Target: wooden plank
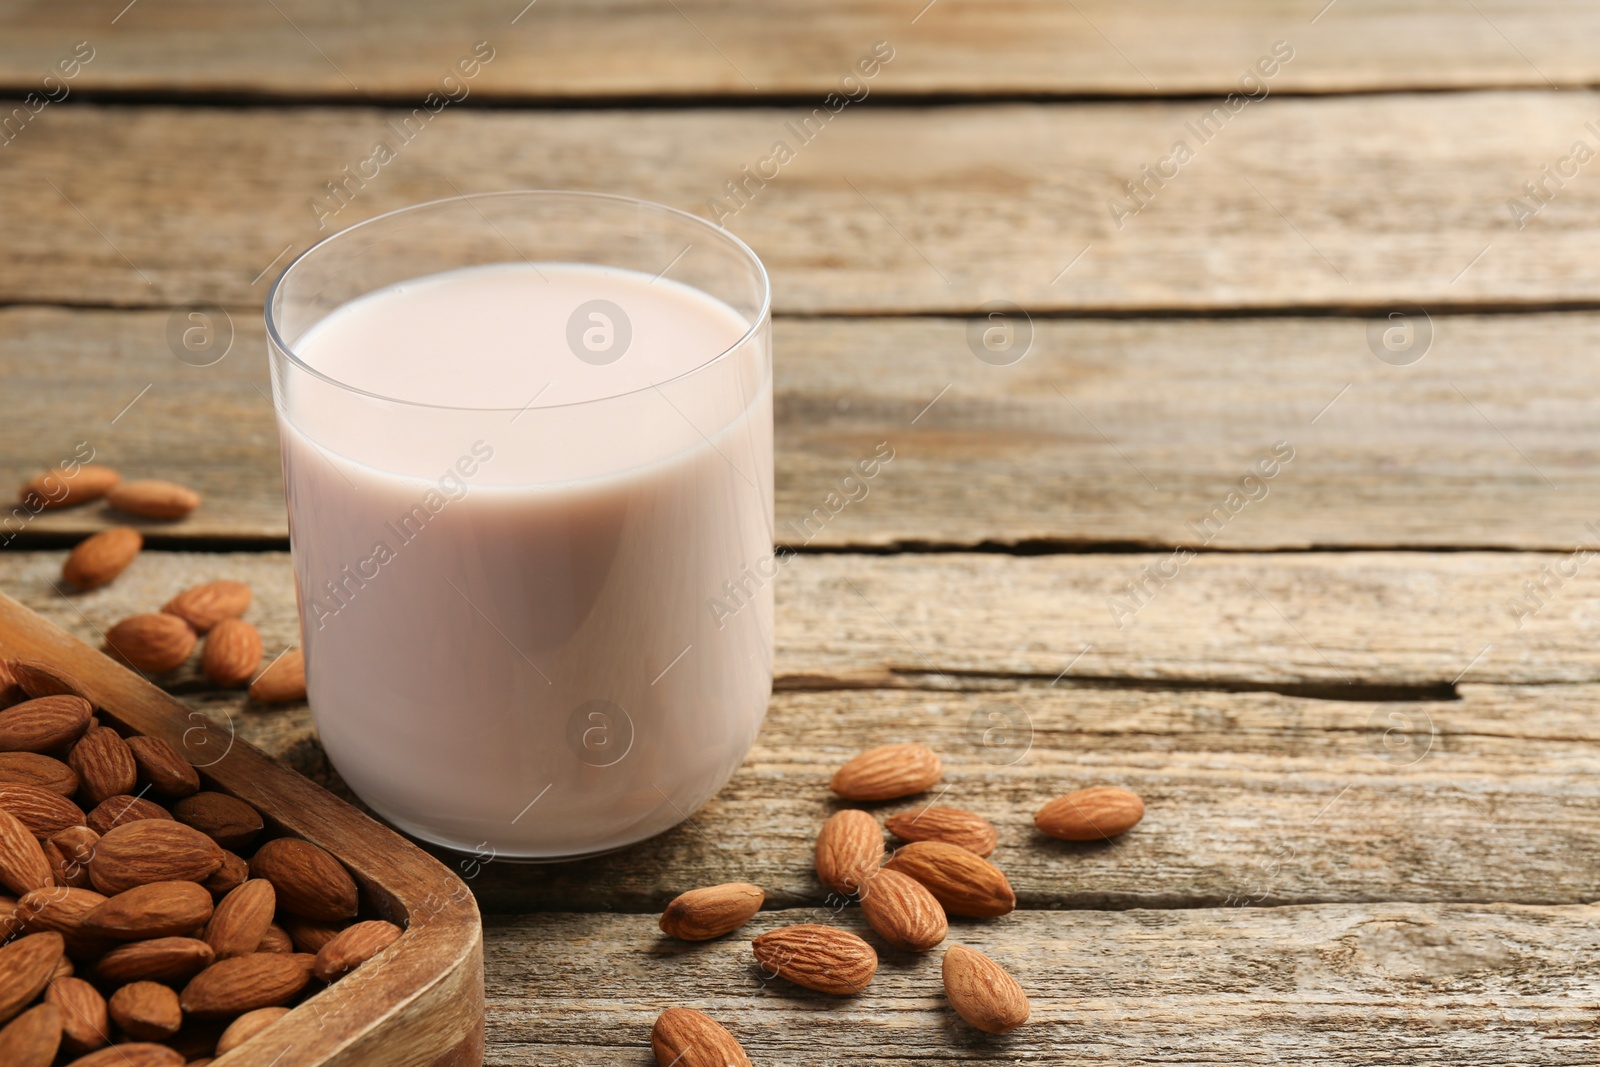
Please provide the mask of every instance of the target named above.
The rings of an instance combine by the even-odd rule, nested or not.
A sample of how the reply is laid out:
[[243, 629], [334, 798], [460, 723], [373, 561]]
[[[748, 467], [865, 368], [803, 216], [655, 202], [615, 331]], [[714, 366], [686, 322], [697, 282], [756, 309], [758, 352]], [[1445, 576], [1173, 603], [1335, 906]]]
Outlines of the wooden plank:
[[[1026, 907], [1194, 907], [1236, 903], [1289, 904], [1332, 900], [1505, 900], [1548, 904], [1590, 899], [1593, 863], [1600, 861], [1596, 685], [1460, 685], [1460, 699], [1394, 699], [1403, 694], [1320, 692], [1362, 699], [1227, 691], [1213, 671], [1230, 662], [1281, 672], [1281, 647], [1300, 637], [1280, 617], [1275, 638], [1268, 631], [1240, 632], [1227, 617], [1240, 609], [1215, 584], [1183, 612], [1188, 636], [1135, 630], [1124, 669], [1142, 656], [1190, 657], [1170, 672], [1193, 680], [1180, 688], [1088, 677], [1096, 647], [1051, 685], [1070, 659], [1053, 660], [1049, 676], [1020, 684], [1003, 678], [882, 675], [899, 653], [891, 627], [939, 626], [946, 636], [923, 647], [940, 663], [947, 656], [978, 661], [981, 670], [1006, 670], [1006, 646], [1048, 641], [1060, 622], [1039, 610], [1051, 604], [1071, 617], [1056, 557], [808, 557], [778, 586], [781, 685], [756, 750], [730, 784], [686, 826], [625, 852], [569, 866], [470, 863], [465, 872], [485, 909], [655, 909], [681, 889], [731, 878], [756, 881], [783, 907], [822, 900], [824, 891], [810, 873], [810, 854], [817, 827], [834, 808], [825, 789], [828, 776], [859, 748], [897, 739], [926, 741], [948, 762], [942, 802], [982, 812], [1002, 829], [997, 857]], [[251, 581], [258, 593], [250, 613], [274, 650], [293, 635], [292, 595], [283, 556], [146, 554], [116, 584], [68, 603], [46, 585], [59, 553], [0, 554], [0, 585], [91, 640], [96, 628], [132, 611], [150, 608], [186, 582], [229, 575]], [[1349, 611], [1361, 645], [1323, 646], [1349, 672], [1370, 655], [1408, 647], [1418, 671], [1399, 680], [1428, 678], [1427, 638], [1450, 633], [1458, 615], [1446, 602], [1407, 606], [1408, 597], [1462, 583], [1473, 566], [1509, 561], [1526, 569], [1531, 558], [1504, 554], [1362, 558], [1351, 573], [1323, 556], [1324, 582], [1349, 581], [1362, 601]], [[1147, 797], [1150, 815], [1115, 846], [1063, 845], [1042, 839], [1031, 828], [1031, 814], [1046, 798], [1086, 784], [1125, 783]], [[290, 764], [339, 790], [302, 708], [281, 712], [206, 693], [192, 673], [165, 680], [183, 691], [221, 726], [284, 756]], [[1541, 650], [1512, 640], [1480, 657], [1471, 678], [1518, 672], [1556, 681], [1585, 654], [1576, 647], [1594, 644], [1574, 620], [1592, 612], [1579, 590], [1548, 628], [1567, 645]], [[793, 690], [794, 685], [839, 686], [853, 680], [845, 671], [864, 661], [843, 658], [833, 643], [858, 644], [889, 659], [878, 670], [889, 685], [921, 682], [929, 688]], [[1295, 556], [1232, 557], [1263, 590], [1276, 591], [1309, 561]], [[1325, 590], [1314, 604], [1281, 600], [1298, 627], [1319, 638], [1325, 616], [1354, 596]], [[845, 578], [887, 612], [904, 611], [908, 586], [948, 588], [926, 594], [923, 605], [945, 605], [939, 618], [888, 616], [855, 601]], [[1044, 598], [1012, 601], [1004, 620], [974, 603], [986, 587], [1043, 590]], [[1394, 670], [1372, 669], [1351, 678], [1366, 684], [1396, 681]], [[931, 799], [875, 807], [883, 815]], [[964, 571], [967, 562], [1004, 566]]]
[[360, 4], [284, 0], [274, 5], [215, 5], [192, 0], [145, 0], [124, 15], [118, 0], [97, 0], [63, 9], [50, 5], [16, 5], [0, 48], [0, 86], [28, 90], [81, 38], [94, 42], [96, 55], [72, 84], [83, 91], [230, 93], [298, 98], [416, 96], [438, 88], [443, 75], [481, 39], [492, 43], [494, 59], [468, 87], [479, 99], [594, 98], [656, 95], [743, 96], [827, 93], [878, 39], [894, 42], [897, 54], [872, 88], [884, 94], [969, 93], [1153, 94], [1228, 92], [1277, 39], [1293, 43], [1296, 57], [1271, 83], [1281, 91], [1313, 92], [1478, 86], [1586, 87], [1600, 79], [1594, 58], [1600, 23], [1592, 7], [1574, 0], [1482, 0], [1469, 8], [1434, 0], [1347, 0], [1319, 16], [1320, 5], [1284, 0], [1251, 3], [1081, 0], [1075, 6], [1023, 0], [998, 5], [970, 0], [944, 0], [924, 12], [922, 3], [769, 0], [747, 5], [685, 0], [673, 6], [626, 0], [598, 7], [573, 0], [545, 0], [533, 8], [479, 0], [442, 7], [415, 2], [386, 5], [381, 48]]
[[[1234, 114], [1203, 143], [1189, 129], [1211, 112], [1212, 102], [847, 109], [804, 143], [790, 131], [803, 109], [523, 112], [446, 109], [403, 140], [394, 131], [410, 111], [355, 109], [228, 110], [82, 106], [45, 109], [9, 147], [0, 193], [9, 205], [0, 302], [141, 305], [257, 302], [286, 257], [333, 229], [392, 208], [468, 190], [564, 186], [637, 194], [719, 218], [753, 245], [771, 268], [780, 312], [969, 312], [998, 299], [1038, 312], [1322, 307], [1386, 309], [1406, 300], [1433, 307], [1539, 305], [1600, 300], [1600, 270], [1590, 253], [1600, 229], [1600, 188], [1570, 179], [1520, 232], [1506, 203], [1570, 153], [1596, 111], [1592, 93], [1520, 92], [1270, 99]], [[1170, 154], [1181, 138], [1196, 155], [1133, 216], [1112, 212], [1123, 183]], [[745, 166], [757, 166], [781, 139], [795, 156], [732, 217], [711, 205]], [[381, 141], [395, 158], [349, 188], [336, 215], [326, 185], [370, 158]], [[202, 159], [193, 182], [176, 187], [166, 176], [192, 169]]]
[[[974, 358], [963, 319], [780, 319], [776, 324], [777, 538], [780, 545], [817, 547], [1052, 543], [1060, 545], [1200, 544], [1229, 549], [1427, 546], [1569, 550], [1600, 538], [1584, 526], [1600, 517], [1589, 503], [1600, 489], [1600, 462], [1586, 398], [1600, 392], [1600, 315], [1566, 314], [1437, 317], [1434, 347], [1421, 362], [1404, 368], [1382, 364], [1365, 348], [1363, 319], [1321, 318], [1182, 320], [1038, 320], [1027, 357], [1009, 367]], [[240, 308], [213, 319], [233, 347], [215, 366], [197, 367], [172, 355], [166, 331], [187, 312], [0, 308], [0, 394], [39, 398], [10, 411], [14, 446], [0, 457], [0, 486], [15, 485], [85, 445], [132, 476], [170, 477], [200, 489], [207, 504], [182, 523], [144, 522], [146, 533], [174, 539], [286, 539], [287, 533], [260, 313]], [[17, 545], [90, 532], [128, 517], [93, 505], [0, 523]], [[1295, 451], [1277, 477], [1245, 483], [1253, 501], [1222, 523], [1213, 514], [1281, 440]], [[885, 441], [895, 456], [874, 479], [840, 483]]]
[[[546, 915], [490, 922], [486, 929], [491, 1043], [487, 1063], [601, 1065], [648, 1062], [649, 1028], [660, 1011], [678, 1005], [702, 1009], [729, 1027], [758, 1064], [989, 1062], [1320, 1064], [1581, 1064], [1593, 1062], [1592, 1002], [1600, 991], [1586, 958], [1598, 947], [1594, 908], [1372, 904], [1291, 908], [1017, 914], [996, 922], [962, 923], [951, 939], [987, 952], [1011, 969], [1031, 999], [1031, 1022], [1003, 1038], [987, 1037], [963, 1025], [947, 1007], [938, 973], [939, 949], [920, 960], [886, 952], [874, 982], [859, 996], [839, 1000], [766, 979], [750, 955], [746, 936], [811, 917], [810, 911], [764, 914], [725, 941], [690, 947], [659, 938], [651, 917]], [[852, 910], [839, 925], [861, 928]]]

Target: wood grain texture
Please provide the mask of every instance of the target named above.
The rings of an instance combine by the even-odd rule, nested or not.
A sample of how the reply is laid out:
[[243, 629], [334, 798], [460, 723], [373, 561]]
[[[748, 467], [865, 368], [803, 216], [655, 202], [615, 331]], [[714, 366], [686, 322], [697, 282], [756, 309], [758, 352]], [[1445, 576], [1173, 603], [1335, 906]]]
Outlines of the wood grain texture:
[[[1026, 356], [1010, 367], [983, 363], [968, 348], [969, 321], [957, 319], [779, 319], [775, 325], [777, 538], [780, 545], [821, 547], [1054, 543], [1072, 545], [1198, 544], [1230, 549], [1426, 546], [1568, 550], [1600, 540], [1585, 524], [1599, 521], [1600, 462], [1586, 398], [1600, 392], [1600, 315], [1438, 316], [1432, 350], [1414, 366], [1393, 367], [1372, 358], [1362, 319], [1036, 320]], [[260, 313], [240, 308], [212, 318], [233, 345], [221, 362], [201, 368], [174, 357], [167, 343], [167, 310], [0, 309], [0, 393], [38, 399], [9, 411], [14, 443], [0, 458], [0, 486], [12, 486], [86, 445], [128, 475], [174, 478], [202, 492], [204, 507], [180, 523], [137, 522], [149, 537], [259, 542], [288, 536]], [[130, 517], [93, 505], [39, 515], [0, 517], [0, 538], [15, 546], [90, 532]], [[1268, 493], [1222, 524], [1200, 526], [1281, 439], [1296, 451], [1279, 476], [1248, 489]], [[844, 480], [885, 441], [895, 457], [873, 480]]]
[[1591, 6], [1569, 0], [1523, 3], [1483, 0], [1470, 7], [1433, 0], [1345, 0], [1317, 18], [1321, 5], [1286, 0], [1205, 2], [1080, 0], [1074, 5], [1018, 0], [999, 6], [975, 0], [943, 0], [923, 11], [924, 2], [802, 3], [787, 0], [740, 4], [685, 0], [673, 6], [628, 0], [598, 6], [573, 0], [543, 0], [535, 7], [478, 0], [443, 7], [414, 2], [386, 5], [378, 28], [372, 10], [356, 2], [215, 5], [192, 0], [145, 0], [121, 18], [118, 0], [96, 0], [71, 6], [13, 3], [0, 53], [0, 85], [30, 90], [72, 43], [87, 37], [99, 50], [74, 84], [85, 90], [369, 98], [427, 93], [479, 39], [492, 42], [496, 57], [472, 86], [482, 98], [819, 95], [831, 90], [875, 39], [894, 41], [898, 55], [876, 85], [882, 93], [1133, 94], [1227, 92], [1274, 40], [1290, 39], [1299, 53], [1277, 82], [1281, 88], [1307, 92], [1478, 86], [1583, 87], [1600, 80], [1594, 57], [1600, 24]]
[[[1506, 202], [1568, 154], [1598, 110], [1594, 93], [1487, 92], [1399, 97], [1271, 98], [1233, 114], [1203, 145], [1188, 128], [1211, 112], [1213, 101], [844, 109], [804, 143], [789, 129], [807, 109], [522, 112], [445, 109], [402, 142], [393, 125], [412, 112], [363, 108], [239, 110], [63, 106], [44, 109], [8, 147], [0, 188], [8, 213], [0, 301], [161, 306], [198, 302], [246, 305], [260, 300], [280, 264], [326, 232], [392, 208], [463, 192], [543, 186], [631, 193], [710, 215], [709, 203], [784, 140], [795, 156], [725, 224], [752, 244], [771, 270], [779, 312], [969, 312], [994, 299], [1038, 312], [1387, 307], [1410, 300], [1433, 308], [1600, 300], [1600, 271], [1590, 253], [1600, 226], [1600, 188], [1573, 179], [1520, 231]], [[1114, 217], [1109, 202], [1185, 138], [1196, 155], [1133, 217]], [[380, 141], [396, 153], [331, 216], [314, 209], [330, 183], [371, 156]]]
[[[1032, 1002], [1031, 1022], [1001, 1039], [982, 1035], [958, 1021], [941, 994], [937, 950], [920, 960], [888, 952], [873, 983], [859, 996], [839, 1000], [765, 979], [748, 952], [747, 935], [810, 917], [809, 912], [765, 914], [726, 941], [690, 946], [661, 939], [651, 917], [547, 915], [491, 923], [488, 929], [492, 1066], [648, 1064], [649, 1025], [668, 1006], [698, 1007], [726, 1025], [761, 1065], [914, 1064], [953, 1062], [1332, 1064], [1584, 1064], [1593, 1058], [1593, 1005], [1600, 990], [1586, 959], [1597, 948], [1594, 908], [1377, 904], [1180, 911], [1018, 913], [994, 922], [963, 922], [950, 938], [991, 954], [1015, 975]], [[852, 911], [839, 924], [867, 932]]]

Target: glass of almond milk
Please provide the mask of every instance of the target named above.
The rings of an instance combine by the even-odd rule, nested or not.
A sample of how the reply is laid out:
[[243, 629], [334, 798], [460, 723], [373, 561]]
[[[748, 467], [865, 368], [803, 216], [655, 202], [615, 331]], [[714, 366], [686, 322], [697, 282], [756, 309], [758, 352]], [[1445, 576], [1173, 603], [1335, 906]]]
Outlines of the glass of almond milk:
[[771, 693], [773, 637], [772, 585], [749, 577], [773, 572], [773, 433], [769, 279], [753, 251], [725, 230], [663, 205], [590, 193], [532, 191], [467, 196], [398, 210], [344, 230], [309, 249], [286, 269], [267, 298], [266, 317], [310, 705], [324, 746], [341, 776], [370, 807], [408, 833], [437, 844], [504, 857], [551, 859], [601, 853], [653, 836], [683, 820], [717, 791], [750, 750]]

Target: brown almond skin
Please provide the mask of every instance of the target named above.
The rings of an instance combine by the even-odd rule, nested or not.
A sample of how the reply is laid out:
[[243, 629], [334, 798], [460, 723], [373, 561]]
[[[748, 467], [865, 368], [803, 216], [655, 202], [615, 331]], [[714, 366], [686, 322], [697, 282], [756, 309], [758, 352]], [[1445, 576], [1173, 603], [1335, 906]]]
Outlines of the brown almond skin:
[[89, 804], [97, 805], [111, 797], [134, 794], [137, 787], [137, 768], [133, 756], [126, 743], [114, 729], [102, 726], [93, 726], [88, 729], [69, 754], [68, 763], [79, 776], [81, 793]]
[[74, 976], [52, 979], [45, 993], [45, 1001], [60, 1008], [63, 1034], [62, 1046], [70, 1055], [82, 1055], [103, 1047], [109, 1043], [111, 1033], [107, 1001], [102, 994], [88, 981]]
[[942, 774], [942, 761], [931, 749], [919, 744], [893, 744], [868, 749], [849, 761], [834, 774], [830, 786], [836, 794], [847, 799], [861, 801], [875, 801], [895, 799], [922, 792], [938, 782]]
[[861, 906], [864, 917], [876, 933], [894, 947], [913, 952], [925, 952], [942, 942], [948, 934], [948, 921], [943, 907], [930, 891], [915, 880], [895, 870], [885, 869], [876, 872], [866, 884], [861, 896]]
[[122, 480], [120, 474], [111, 467], [98, 464], [76, 464], [73, 470], [56, 467], [42, 472], [25, 483], [19, 494], [19, 502], [33, 510], [52, 510], [77, 506], [100, 498]]
[[759, 911], [764, 902], [764, 892], [760, 887], [747, 883], [728, 883], [685, 891], [670, 902], [660, 918], [658, 927], [668, 936], [689, 941], [702, 941], [719, 937], [740, 927]]
[[903, 846], [891, 856], [885, 867], [908, 875], [924, 885], [940, 903], [948, 914], [972, 917], [994, 917], [1010, 913], [1016, 906], [1015, 894], [1004, 874], [990, 862], [962, 848], [937, 841], [922, 841]]
[[35, 786], [5, 784], [0, 786], [0, 809], [9, 812], [25, 825], [37, 838], [45, 839], [71, 827], [85, 825], [85, 814], [71, 800], [57, 793]]
[[157, 793], [170, 797], [182, 797], [192, 795], [200, 789], [201, 781], [195, 768], [165, 739], [140, 735], [125, 739], [134, 759], [139, 776]]
[[110, 945], [107, 939], [87, 929], [85, 920], [106, 898], [93, 890], [51, 886], [24, 894], [18, 900], [18, 914], [28, 932], [54, 931], [64, 937], [66, 952], [80, 956], [96, 956]]
[[1142, 819], [1145, 808], [1142, 800], [1136, 793], [1120, 787], [1098, 786], [1075, 791], [1049, 801], [1035, 814], [1035, 825], [1043, 832], [1058, 839], [1074, 841], [1092, 841], [1112, 838], [1130, 830]]
[[141, 981], [127, 984], [116, 990], [109, 999], [108, 1007], [111, 1018], [121, 1031], [134, 1039], [148, 1041], [161, 1041], [175, 1034], [182, 1025], [183, 1018], [177, 994], [168, 986], [148, 981]]
[[251, 604], [252, 594], [249, 586], [238, 581], [218, 580], [191, 587], [174, 597], [161, 608], [162, 612], [184, 619], [199, 633], [205, 633], [222, 620], [242, 616]]
[[174, 821], [142, 820], [120, 826], [102, 836], [90, 867], [91, 878], [97, 890], [110, 896], [143, 884], [160, 881], [203, 881], [222, 864], [222, 850], [211, 839], [190, 827]]
[[62, 576], [67, 583], [81, 590], [89, 590], [106, 585], [122, 573], [138, 554], [143, 544], [142, 535], [132, 527], [118, 526], [101, 531], [80, 542], [71, 552], [63, 564]]
[[86, 818], [87, 825], [101, 835], [120, 825], [147, 819], [172, 820], [172, 815], [160, 805], [140, 797], [123, 794], [107, 798], [90, 811]]
[[250, 862], [252, 877], [265, 878], [273, 884], [280, 908], [298, 916], [320, 921], [333, 922], [352, 918], [357, 914], [359, 900], [356, 885], [342, 864], [327, 851], [309, 842], [293, 838], [277, 838], [262, 845]]
[[107, 502], [118, 510], [148, 518], [167, 520], [183, 518], [194, 511], [202, 503], [199, 494], [179, 484], [162, 480], [145, 479], [120, 482], [106, 493]]
[[404, 932], [396, 925], [380, 919], [352, 924], [323, 946], [316, 955], [312, 970], [316, 977], [326, 982], [331, 982], [356, 968], [394, 943]]
[[840, 928], [815, 924], [800, 924], [775, 929], [752, 940], [752, 949], [757, 961], [766, 972], [811, 989], [836, 995], [849, 995], [864, 989], [876, 972], [878, 961], [875, 951], [861, 938]]
[[81, 682], [66, 672], [41, 661], [24, 658], [14, 658], [7, 661], [7, 670], [27, 697], [32, 698], [60, 695], [71, 695], [88, 699]]
[[240, 886], [249, 878], [249, 863], [229, 850], [223, 849], [223, 862], [216, 871], [201, 883], [218, 899]]
[[62, 1035], [62, 1021], [60, 1008], [45, 1002], [25, 1011], [0, 1030], [0, 1063], [8, 1067], [50, 1067], [60, 1046]]
[[149, 1042], [127, 1042], [104, 1048], [72, 1062], [66, 1067], [185, 1067], [186, 1061], [184, 1055], [164, 1045]]
[[[57, 884], [81, 888], [93, 888], [88, 869], [98, 843], [100, 835], [86, 826], [69, 827], [52, 836], [46, 849], [47, 856], [50, 860]], [[60, 858], [60, 867], [51, 853], [52, 848]]]
[[219, 1056], [231, 1051], [266, 1029], [289, 1013], [289, 1007], [267, 1007], [245, 1013], [230, 1023], [216, 1043], [216, 1051]]
[[202, 671], [214, 684], [229, 688], [245, 686], [251, 681], [260, 665], [263, 648], [261, 636], [252, 624], [242, 619], [230, 618], [218, 622], [206, 637], [201, 660]]
[[203, 939], [212, 947], [218, 960], [257, 952], [272, 923], [276, 908], [276, 895], [272, 884], [264, 879], [253, 879], [245, 882], [227, 894], [218, 904], [202, 935]]
[[90, 725], [93, 709], [89, 701], [74, 695], [54, 695], [29, 700], [13, 705], [0, 713], [0, 751], [25, 751], [43, 753], [66, 748], [79, 738]]
[[17, 938], [0, 947], [0, 1022], [9, 1021], [43, 991], [64, 954], [64, 942], [61, 935], [53, 931], [46, 931]]
[[255, 951], [262, 952], [269, 952], [283, 954], [292, 954], [296, 951], [292, 940], [285, 928], [273, 922], [268, 928]]
[[54, 885], [53, 873], [41, 846], [32, 831], [10, 812], [0, 808], [0, 884], [19, 896], [33, 890]]
[[303, 654], [300, 648], [293, 648], [280, 655], [249, 687], [248, 696], [257, 703], [272, 704], [306, 700], [306, 681]]
[[688, 1008], [671, 1008], [661, 1014], [652, 1028], [651, 1043], [658, 1067], [754, 1067], [743, 1048], [732, 1034], [709, 1016]]
[[194, 882], [156, 882], [133, 888], [108, 899], [93, 910], [83, 920], [84, 927], [91, 932], [121, 941], [142, 940], [186, 934], [205, 925], [213, 915], [213, 902], [209, 892]]
[[187, 623], [174, 616], [157, 613], [133, 615], [114, 625], [105, 634], [107, 648], [139, 671], [158, 674], [174, 670], [186, 661], [197, 643], [197, 636]]
[[311, 974], [295, 957], [268, 953], [255, 953], [218, 961], [188, 982], [179, 996], [183, 1011], [200, 1019], [233, 1017], [259, 1008], [287, 1003], [310, 982]]
[[237, 850], [253, 841], [263, 828], [263, 820], [259, 812], [248, 803], [223, 793], [206, 791], [193, 794], [174, 803], [172, 807], [172, 816], [179, 821], [193, 827], [210, 837], [225, 849]]
[[961, 945], [951, 945], [945, 952], [942, 964], [942, 975], [947, 998], [957, 1014], [977, 1029], [994, 1034], [1003, 1034], [1023, 1024], [1030, 1015], [1031, 1007], [1019, 984], [998, 964], [980, 952]]
[[47, 756], [26, 752], [0, 752], [0, 784], [13, 784], [34, 785], [68, 797], [75, 795], [80, 785], [78, 774], [65, 763]]
[[284, 928], [291, 938], [294, 949], [301, 953], [315, 954], [338, 934], [342, 927], [334, 924], [314, 921], [286, 915], [282, 920]]
[[169, 937], [129, 943], [108, 951], [95, 965], [95, 973], [106, 982], [115, 985], [138, 980], [153, 980], [171, 984], [185, 981], [214, 963], [214, 954], [209, 945], [199, 939], [186, 937]]
[[875, 818], [861, 810], [848, 809], [837, 812], [827, 820], [818, 835], [814, 850], [814, 866], [819, 879], [837, 892], [848, 894], [856, 892], [862, 882], [874, 872], [882, 862], [885, 851], [883, 836]]
[[973, 813], [958, 809], [938, 807], [929, 807], [896, 814], [886, 819], [886, 827], [892, 834], [907, 842], [930, 840], [941, 841], [964, 848], [981, 857], [989, 857], [998, 845], [998, 831], [989, 821]]

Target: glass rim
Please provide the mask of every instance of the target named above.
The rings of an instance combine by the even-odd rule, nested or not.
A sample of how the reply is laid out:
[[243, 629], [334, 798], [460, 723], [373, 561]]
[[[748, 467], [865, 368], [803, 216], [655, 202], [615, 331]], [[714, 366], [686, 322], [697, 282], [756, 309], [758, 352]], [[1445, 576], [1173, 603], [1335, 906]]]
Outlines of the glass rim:
[[[363, 220], [323, 237], [291, 260], [277, 277], [266, 294], [263, 311], [269, 344], [299, 369], [347, 393], [405, 407], [445, 411], [478, 412], [519, 412], [531, 410], [550, 410], [604, 404], [689, 378], [717, 364], [749, 344], [771, 318], [772, 284], [764, 264], [747, 243], [726, 228], [687, 211], [653, 201], [625, 195], [578, 190], [544, 189], [519, 189], [457, 195], [403, 206]], [[761, 285], [761, 304], [747, 330], [732, 344], [690, 368], [661, 381], [596, 398], [535, 406], [531, 403], [519, 407], [438, 404], [392, 397], [346, 383], [310, 365], [282, 338], [273, 309], [281, 286], [298, 265], [323, 247], [362, 228], [406, 214], [453, 203], [468, 203], [477, 200], [530, 196], [553, 199], [566, 198], [614, 203], [646, 208], [691, 224], [728, 242], [753, 270]], [[523, 257], [524, 264], [534, 262]]]

